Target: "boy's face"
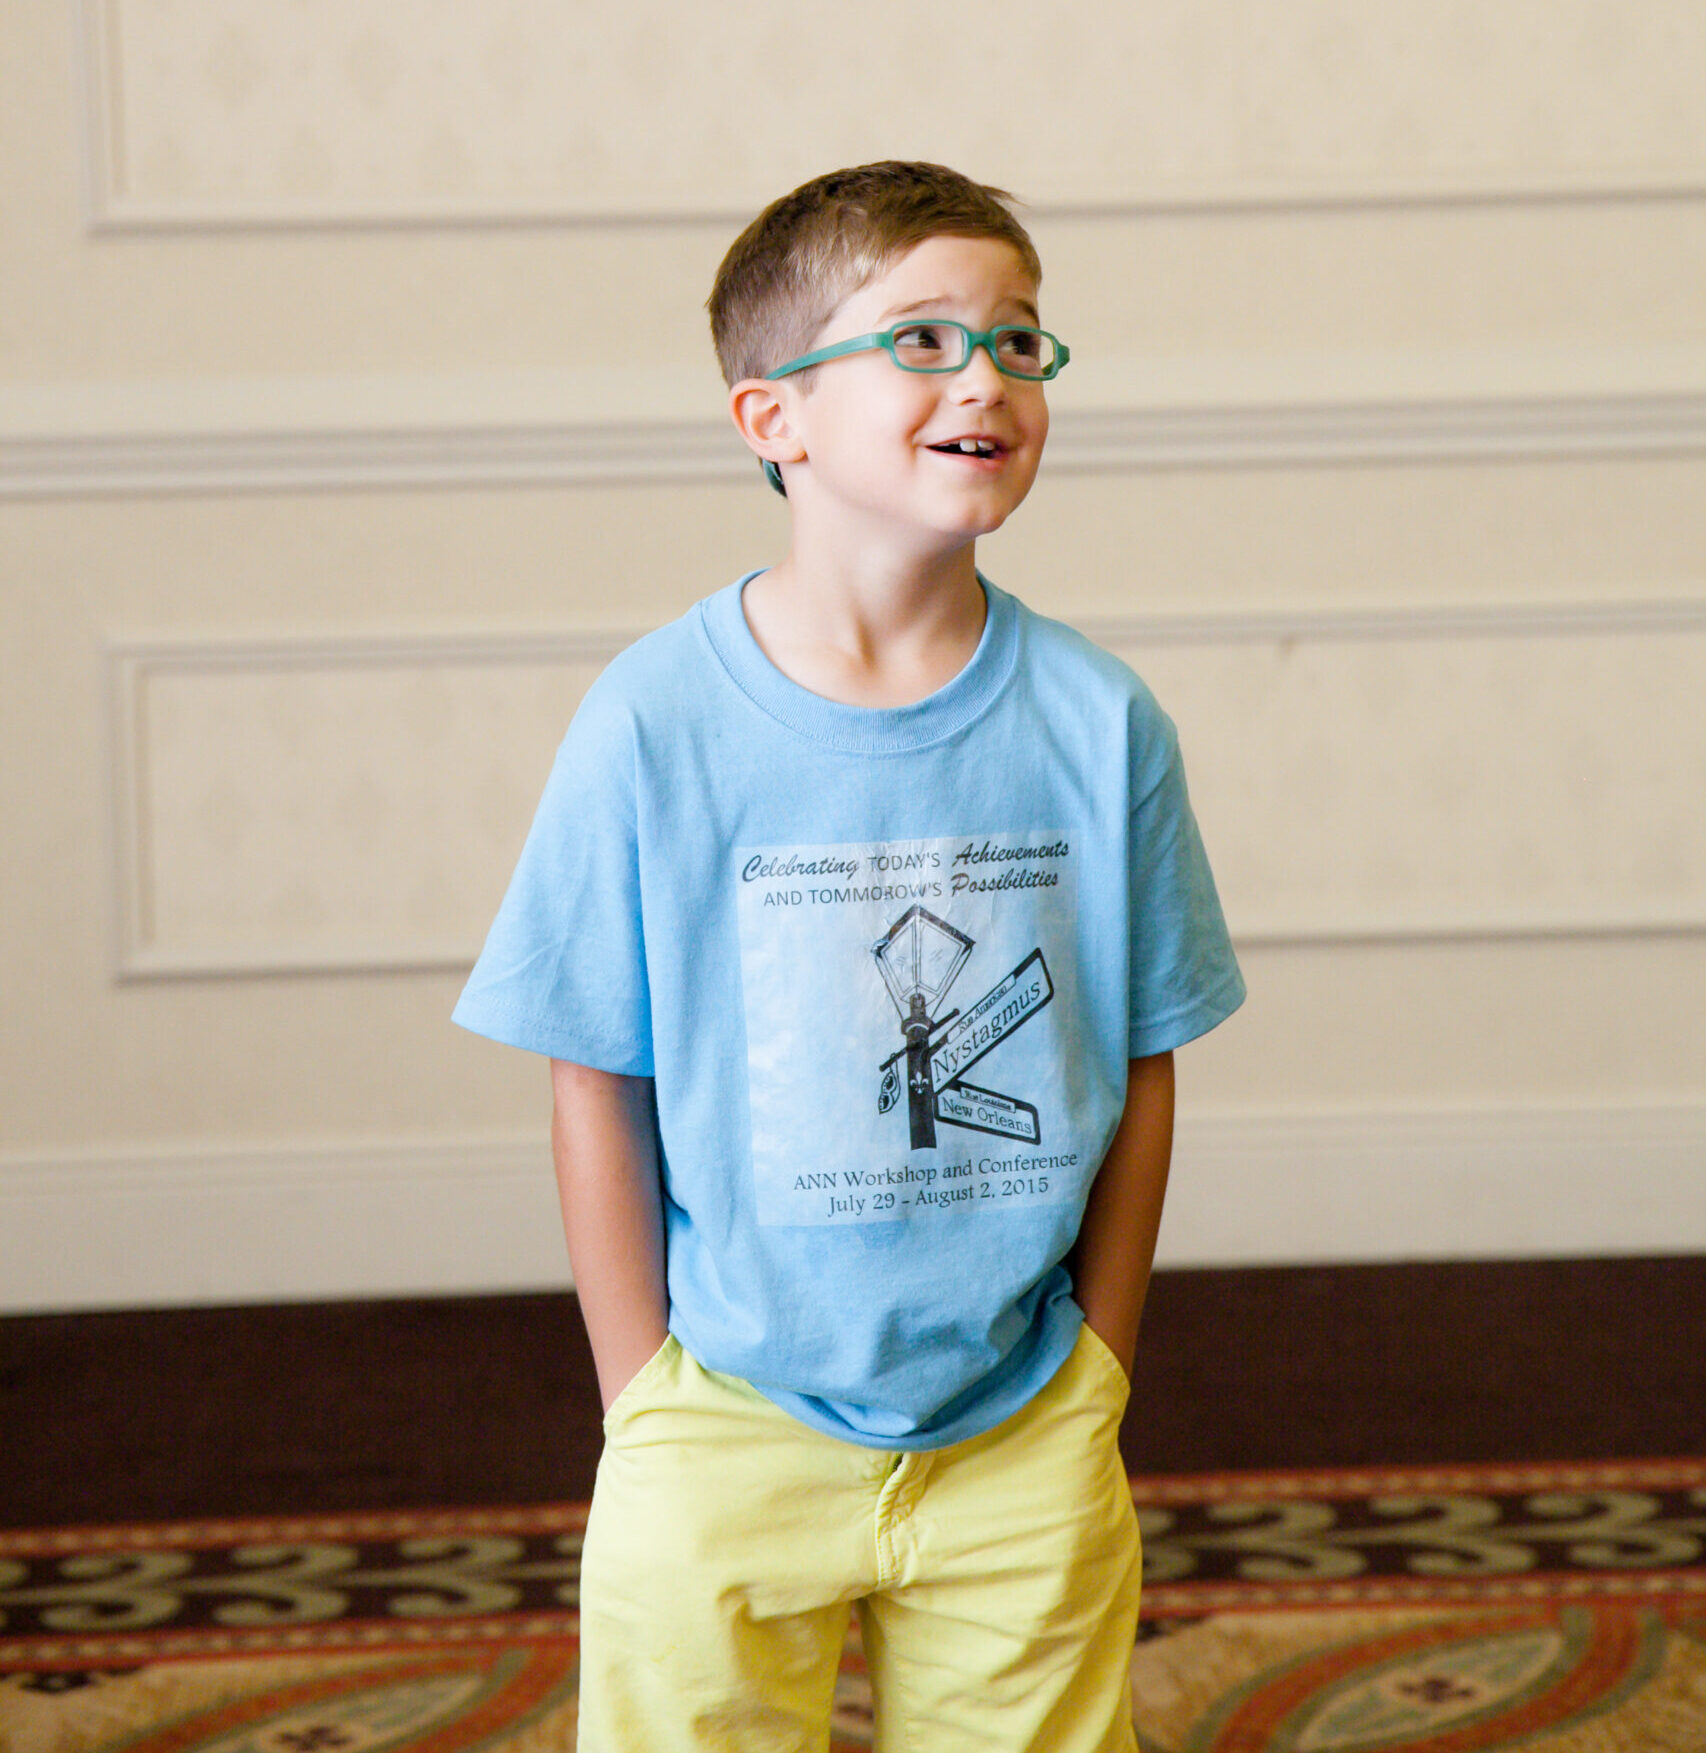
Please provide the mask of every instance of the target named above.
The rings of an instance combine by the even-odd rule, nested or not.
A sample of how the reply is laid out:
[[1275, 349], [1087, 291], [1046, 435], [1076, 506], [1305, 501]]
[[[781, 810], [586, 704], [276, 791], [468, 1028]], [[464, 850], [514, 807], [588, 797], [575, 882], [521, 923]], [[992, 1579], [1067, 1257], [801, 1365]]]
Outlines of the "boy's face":
[[[838, 358], [817, 367], [812, 385], [789, 396], [794, 429], [804, 445], [806, 468], [792, 471], [791, 495], [835, 516], [848, 532], [920, 550], [946, 551], [999, 527], [1025, 497], [1035, 478], [1049, 426], [1043, 384], [1000, 374], [984, 348], [978, 347], [962, 371], [938, 374], [906, 372], [880, 348]], [[942, 317], [982, 332], [1001, 324], [1038, 325], [1037, 291], [1014, 248], [1001, 240], [943, 235], [924, 240], [844, 301], [810, 344], [813, 349], [925, 317]], [[980, 455], [960, 449], [963, 440], [979, 440]]]

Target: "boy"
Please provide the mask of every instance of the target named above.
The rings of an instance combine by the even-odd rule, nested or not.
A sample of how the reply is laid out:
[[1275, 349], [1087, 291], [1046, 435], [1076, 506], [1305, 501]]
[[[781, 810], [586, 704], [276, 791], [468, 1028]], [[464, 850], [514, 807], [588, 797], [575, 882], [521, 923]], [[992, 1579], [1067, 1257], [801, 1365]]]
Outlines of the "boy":
[[1000, 194], [938, 166], [886, 163], [820, 177], [768, 208], [729, 250], [709, 302], [735, 424], [791, 507], [789, 551], [616, 658], [577, 711], [501, 913], [456, 1014], [465, 1026], [553, 1057], [555, 1154], [572, 1265], [606, 1404], [605, 1439], [583, 1559], [581, 1746], [589, 1753], [823, 1748], [849, 1605], [859, 1612], [881, 1748], [1131, 1750], [1128, 1674], [1141, 1566], [1135, 1520], [1116, 1440], [1164, 1194], [1173, 1119], [1172, 1049], [1224, 1019], [1244, 995], [1184, 788], [1172, 726], [1126, 667], [981, 579], [973, 547], [1026, 497], [1048, 432], [1045, 386], [1069, 354], [1039, 323], [1037, 253]]

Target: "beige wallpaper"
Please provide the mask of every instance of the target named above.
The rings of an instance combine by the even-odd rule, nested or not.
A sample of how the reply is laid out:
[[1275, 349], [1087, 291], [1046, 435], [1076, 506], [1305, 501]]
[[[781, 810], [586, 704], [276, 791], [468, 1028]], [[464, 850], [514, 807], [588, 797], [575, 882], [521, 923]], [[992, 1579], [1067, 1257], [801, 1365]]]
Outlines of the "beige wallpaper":
[[1074, 343], [1042, 483], [981, 558], [997, 581], [1131, 658], [1175, 713], [1253, 993], [1240, 1017], [1183, 1056], [1178, 1198], [1162, 1246], [1175, 1261], [1706, 1248], [1706, 814], [1706, 297], [1706, 12], [1690, 3], [1333, 4], [985, 9], [954, 35], [948, 79], [910, 11], [811, 8], [235, 6], [191, 0], [12, 0], [0, 139], [0, 1303], [13, 1307], [498, 1287], [560, 1279], [540, 1067], [446, 1023], [572, 703], [614, 649], [780, 549], [784, 514], [726, 434], [700, 303], [735, 220], [802, 174], [873, 154], [933, 152], [1033, 199], [1049, 321]]

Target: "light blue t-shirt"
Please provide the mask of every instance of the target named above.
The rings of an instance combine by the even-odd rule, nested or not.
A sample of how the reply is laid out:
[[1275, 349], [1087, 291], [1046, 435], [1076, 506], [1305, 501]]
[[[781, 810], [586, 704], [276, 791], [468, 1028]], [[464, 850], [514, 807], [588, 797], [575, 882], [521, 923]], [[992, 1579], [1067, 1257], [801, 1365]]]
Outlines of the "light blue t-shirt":
[[1128, 1059], [1172, 1049], [1220, 1023], [1245, 994], [1186, 792], [1174, 728], [1130, 669], [1067, 627], [1038, 616], [985, 581], [986, 625], [970, 664], [941, 691], [905, 708], [871, 709], [826, 701], [785, 678], [756, 646], [740, 607], [743, 578], [619, 655], [588, 692], [566, 736], [505, 900], [454, 1015], [463, 1027], [542, 1054], [656, 1080], [672, 1332], [703, 1365], [744, 1378], [808, 1426], [888, 1450], [931, 1448], [987, 1431], [1036, 1394], [1071, 1351], [1081, 1319], [1063, 1263], [1123, 1105]]

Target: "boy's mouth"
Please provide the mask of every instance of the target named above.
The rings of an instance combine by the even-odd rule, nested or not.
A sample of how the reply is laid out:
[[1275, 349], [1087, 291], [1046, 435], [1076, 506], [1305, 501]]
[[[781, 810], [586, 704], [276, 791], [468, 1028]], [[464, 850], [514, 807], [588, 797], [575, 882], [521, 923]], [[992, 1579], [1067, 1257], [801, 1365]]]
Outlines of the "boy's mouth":
[[988, 459], [1002, 454], [1004, 447], [996, 441], [983, 438], [967, 437], [942, 442], [927, 447], [941, 454], [973, 456]]

